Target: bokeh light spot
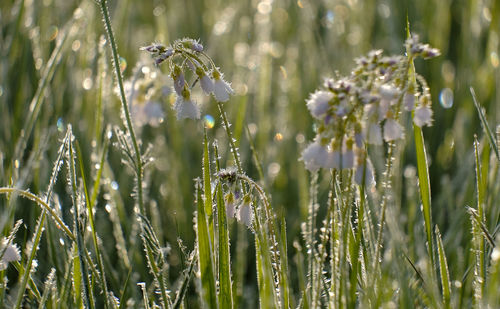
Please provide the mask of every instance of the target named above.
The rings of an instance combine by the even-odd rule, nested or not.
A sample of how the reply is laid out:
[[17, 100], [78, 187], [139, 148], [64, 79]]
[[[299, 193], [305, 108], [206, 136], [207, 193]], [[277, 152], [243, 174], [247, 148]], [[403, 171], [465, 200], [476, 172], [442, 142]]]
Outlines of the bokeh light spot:
[[213, 116], [207, 114], [207, 115], [204, 116], [204, 119], [205, 127], [209, 129], [213, 128], [215, 124], [215, 121]]

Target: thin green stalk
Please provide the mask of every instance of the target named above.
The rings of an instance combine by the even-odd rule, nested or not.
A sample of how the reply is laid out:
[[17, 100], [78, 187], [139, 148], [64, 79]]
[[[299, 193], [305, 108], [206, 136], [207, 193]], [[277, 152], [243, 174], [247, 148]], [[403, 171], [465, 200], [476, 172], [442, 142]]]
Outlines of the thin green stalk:
[[77, 197], [76, 170], [75, 165], [73, 145], [72, 138], [71, 127], [70, 125], [68, 129], [70, 136], [68, 142], [68, 160], [69, 158], [68, 166], [69, 164], [70, 183], [72, 191], [72, 197], [74, 220], [74, 225], [76, 237], [76, 241], [81, 274], [82, 274], [83, 290], [83, 297], [85, 301], [86, 308], [94, 308], [93, 302], [91, 299], [92, 297], [90, 289], [90, 284], [87, 270], [86, 266], [84, 262], [85, 255], [84, 254], [84, 241], [83, 236], [84, 231], [79, 218], [78, 202]]
[[65, 234], [73, 241], [77, 240], [74, 235], [64, 223], [54, 210], [44, 201], [39, 197], [27, 191], [21, 190], [16, 188], [4, 187], [0, 187], [0, 194], [12, 194], [14, 193], [31, 200], [35, 202], [49, 213], [56, 223], [59, 228], [64, 231]]
[[[88, 218], [91, 229], [91, 233], [94, 247], [96, 253], [96, 257], [99, 270], [101, 276], [99, 277], [101, 280], [100, 282], [102, 290], [104, 294], [104, 298], [106, 306], [110, 309], [110, 305], [108, 297], [108, 292], [105, 273], [102, 258], [97, 239], [97, 233], [94, 220], [93, 204], [90, 199], [87, 187], [84, 170], [83, 163], [81, 159], [82, 156], [78, 142], [76, 145], [77, 153], [79, 161], [80, 171], [82, 178], [84, 192], [85, 198], [85, 203], [87, 207]], [[101, 158], [101, 162], [100, 167], [97, 178], [96, 178], [94, 188], [98, 186], [102, 172], [104, 157], [104, 152]], [[107, 140], [104, 142], [107, 144]]]
[[123, 83], [123, 79], [119, 64], [119, 58], [116, 43], [113, 32], [109, 15], [109, 11], [106, 4], [108, 0], [100, 0], [99, 2], [108, 39], [112, 54], [113, 65], [115, 69], [115, 73], [120, 93], [120, 97], [126, 122], [126, 126], [131, 138], [135, 154], [135, 162], [137, 182], [137, 199], [140, 213], [145, 216], [145, 211], [143, 203], [143, 191], [142, 187], [143, 167], [141, 155], [137, 140], [131, 119], [129, 108], [127, 101]]
[[[30, 279], [33, 262], [37, 253], [39, 245], [42, 235], [45, 223], [47, 208], [42, 208], [42, 212], [37, 223], [35, 230], [36, 231], [34, 236], [32, 248], [25, 268], [22, 277], [16, 300], [16, 308], [20, 308], [24, 295], [24, 293], [27, 287], [28, 280]], [[65, 137], [62, 144], [59, 149], [57, 158], [54, 165], [45, 200], [45, 202], [47, 205], [50, 201], [55, 183], [61, 166], [63, 161], [63, 156], [66, 150], [67, 144], [70, 136], [68, 131]]]

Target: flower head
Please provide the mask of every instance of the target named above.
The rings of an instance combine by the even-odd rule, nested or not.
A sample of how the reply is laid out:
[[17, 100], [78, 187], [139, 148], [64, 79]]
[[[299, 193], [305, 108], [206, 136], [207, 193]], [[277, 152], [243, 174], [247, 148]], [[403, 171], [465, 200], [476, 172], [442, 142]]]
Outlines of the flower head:
[[302, 153], [300, 160], [303, 161], [307, 169], [311, 171], [315, 171], [322, 167], [328, 167], [333, 164], [334, 161], [330, 161], [335, 158], [330, 157], [326, 147], [322, 146], [319, 141], [315, 141], [307, 146]]
[[391, 118], [387, 119], [384, 125], [384, 139], [386, 142], [393, 141], [399, 139], [403, 139], [404, 137], [404, 128], [395, 120]]
[[309, 99], [306, 102], [307, 107], [309, 110], [312, 116], [318, 119], [326, 113], [329, 108], [329, 102], [333, 97], [333, 93], [329, 91], [324, 91], [318, 90], [311, 94]]

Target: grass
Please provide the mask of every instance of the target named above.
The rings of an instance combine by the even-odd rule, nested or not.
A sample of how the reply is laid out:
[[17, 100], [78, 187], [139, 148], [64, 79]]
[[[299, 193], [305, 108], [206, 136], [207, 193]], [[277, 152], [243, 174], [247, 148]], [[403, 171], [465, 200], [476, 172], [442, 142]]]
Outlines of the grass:
[[[230, 1], [196, 0], [183, 2], [85, 1], [77, 2], [16, 0], [0, 3], [0, 226], [3, 238], [0, 247], [0, 307], [13, 308], [215, 308], [416, 307], [449, 308], [498, 306], [499, 273], [500, 188], [498, 134], [500, 95], [499, 46], [500, 4], [495, 1], [275, 1]], [[381, 127], [394, 118], [404, 129], [404, 138], [353, 146], [362, 155], [352, 168], [323, 168], [309, 173], [303, 151], [312, 143], [314, 136], [339, 131], [311, 114], [306, 102], [326, 77], [348, 76], [356, 67], [355, 59], [374, 49], [385, 49], [384, 55], [400, 55], [397, 85], [401, 93]], [[205, 74], [217, 66], [235, 90], [228, 102], [200, 90], [201, 75], [189, 69], [189, 63], [199, 64]], [[174, 63], [183, 71], [189, 98], [200, 104], [200, 119], [179, 119], [178, 95], [173, 89]], [[433, 126], [414, 126], [415, 114], [403, 110], [404, 93], [412, 91], [432, 100]], [[139, 48], [155, 42], [167, 46], [184, 37], [200, 39], [204, 52], [196, 51], [191, 40], [177, 41], [176, 54], [156, 67], [153, 58]], [[403, 45], [409, 34], [408, 18], [412, 34], [441, 51], [441, 56], [424, 62]], [[339, 136], [322, 135], [323, 146], [346, 147], [356, 128], [347, 124]], [[379, 83], [378, 75], [365, 68], [359, 79]], [[18, 250], [20, 258], [7, 262], [8, 255]], [[338, 167], [350, 159], [342, 151]], [[376, 184], [371, 186], [368, 172], [373, 171]], [[351, 112], [356, 120], [364, 108]], [[378, 88], [364, 85], [374, 94]]]

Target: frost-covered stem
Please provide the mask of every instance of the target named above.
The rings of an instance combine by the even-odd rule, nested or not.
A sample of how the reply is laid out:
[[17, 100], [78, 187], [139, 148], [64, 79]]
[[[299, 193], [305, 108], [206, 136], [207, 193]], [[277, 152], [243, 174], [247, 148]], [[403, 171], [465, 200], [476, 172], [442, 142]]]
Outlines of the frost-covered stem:
[[393, 152], [395, 147], [395, 143], [391, 142], [388, 147], [388, 151], [387, 158], [383, 192], [383, 196], [381, 208], [380, 225], [377, 237], [375, 256], [373, 260], [374, 265], [373, 266], [374, 275], [373, 277], [375, 281], [378, 276], [376, 274], [377, 269], [379, 264], [380, 254], [382, 248], [383, 232], [385, 224], [385, 216], [388, 200], [388, 192], [385, 191], [391, 187], [391, 173], [393, 157]]
[[128, 131], [130, 135], [133, 145], [136, 158], [135, 159], [135, 163], [137, 178], [137, 201], [139, 206], [139, 210], [142, 215], [145, 215], [145, 211], [143, 203], [142, 178], [143, 168], [140, 150], [137, 141], [131, 119], [129, 108], [127, 102], [123, 83], [123, 79], [119, 65], [118, 53], [109, 15], [109, 11], [106, 5], [107, 0], [99, 0], [104, 23], [112, 53], [113, 64], [115, 69], [115, 73], [120, 93], [120, 97]]
[[231, 151], [233, 155], [238, 171], [239, 174], [243, 174], [243, 172], [240, 160], [236, 146], [233, 139], [231, 130], [230, 129], [230, 125], [227, 119], [227, 117], [223, 107], [223, 103], [221, 102], [217, 102], [217, 103], [221, 118], [222, 118], [225, 130], [229, 140]]

